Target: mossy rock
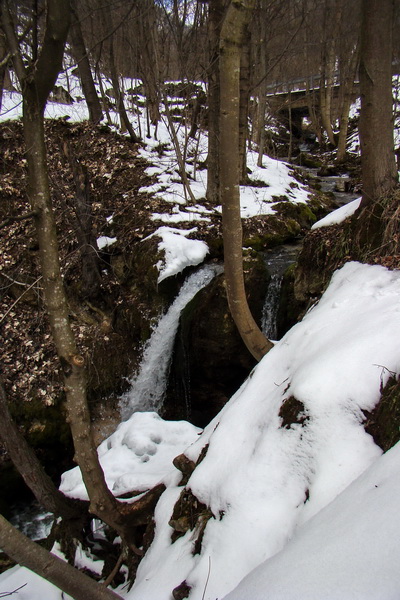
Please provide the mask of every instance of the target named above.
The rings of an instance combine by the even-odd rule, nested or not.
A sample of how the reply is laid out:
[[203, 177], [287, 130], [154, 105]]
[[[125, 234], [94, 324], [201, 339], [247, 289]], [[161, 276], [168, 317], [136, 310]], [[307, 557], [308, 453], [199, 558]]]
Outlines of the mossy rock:
[[[243, 382], [255, 365], [255, 361], [246, 348], [231, 317], [228, 307], [224, 276], [220, 275], [198, 293], [188, 304], [182, 312], [174, 347], [169, 382], [163, 409], [165, 418], [185, 418], [199, 426], [205, 426], [219, 411]], [[256, 321], [260, 322], [269, 277], [262, 256], [258, 255], [256, 259], [248, 256], [244, 262], [245, 282], [251, 311]]]
[[384, 452], [393, 447], [400, 439], [400, 379], [393, 375], [388, 380], [381, 393], [381, 398], [375, 409], [371, 412], [365, 413], [366, 421], [364, 428], [373, 437], [376, 444], [381, 447]]
[[275, 210], [281, 215], [289, 219], [288, 224], [288, 228], [290, 231], [293, 227], [293, 221], [297, 222], [299, 234], [302, 228], [307, 229], [318, 219], [308, 204], [303, 203], [281, 202], [274, 205]]
[[309, 168], [320, 168], [322, 165], [322, 161], [314, 156], [310, 154], [303, 152], [301, 152], [296, 159], [296, 164]]

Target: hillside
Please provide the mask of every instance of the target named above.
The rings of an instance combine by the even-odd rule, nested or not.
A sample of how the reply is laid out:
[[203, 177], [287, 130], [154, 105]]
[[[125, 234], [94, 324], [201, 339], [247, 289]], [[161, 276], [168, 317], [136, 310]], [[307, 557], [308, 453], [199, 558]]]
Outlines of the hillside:
[[[213, 275], [205, 279], [206, 290], [213, 290], [204, 319], [209, 323], [223, 291], [220, 209], [205, 202], [205, 174], [193, 160], [187, 166], [196, 203], [187, 199], [178, 172], [166, 125], [140, 146], [104, 125], [95, 127], [62, 119], [47, 121], [50, 174], [60, 237], [60, 251], [74, 330], [89, 358], [90, 396], [94, 417], [106, 414], [109, 431], [103, 430], [98, 451], [110, 490], [132, 503], [161, 482], [165, 487], [146, 531], [137, 528], [138, 544], [146, 553], [130, 570], [138, 569], [133, 587], [116, 580], [118, 594], [133, 600], [168, 600], [188, 597], [193, 600], [268, 598], [396, 598], [400, 591], [396, 568], [400, 524], [392, 500], [400, 465], [397, 447], [385, 454], [398, 440], [399, 315], [398, 302], [400, 291], [397, 212], [395, 201], [387, 211], [393, 243], [367, 257], [357, 256], [346, 242], [350, 215], [337, 212], [307, 235], [297, 265], [285, 276], [299, 319], [257, 366], [247, 362], [236, 389], [224, 403], [219, 388], [225, 376], [222, 366], [214, 379], [216, 400], [205, 428], [184, 418], [176, 406], [130, 413], [133, 384], [144, 363], [143, 342], [149, 339], [182, 291], [186, 276], [210, 268]], [[4, 343], [2, 359], [10, 401], [39, 447], [50, 435], [43, 422], [53, 423], [53, 436], [60, 438], [62, 393], [57, 364], [45, 317], [31, 221], [18, 219], [29, 212], [24, 186], [25, 175], [20, 123], [8, 121], [1, 124], [4, 184], [1, 190], [3, 231], [1, 277], [5, 287], [0, 300]], [[256, 299], [268, 289], [268, 272], [259, 270], [260, 255], [280, 243], [298, 241], [335, 202], [307, 188], [287, 164], [265, 156], [264, 168], [257, 168], [254, 154], [249, 153], [250, 184], [240, 189], [250, 295]], [[77, 184], [85, 178], [93, 223], [91, 231], [102, 267], [100, 287], [93, 291], [84, 288], [77, 222]], [[28, 584], [17, 593], [22, 600], [57, 599], [60, 592], [17, 566], [0, 576], [0, 589], [9, 590]], [[71, 497], [87, 497], [78, 468], [63, 473], [61, 489]], [[241, 360], [228, 326], [216, 332], [231, 353], [224, 356], [226, 370], [237, 370]], [[100, 575], [104, 564], [83, 547], [78, 547], [75, 564]], [[342, 558], [351, 528], [359, 533], [358, 544], [347, 547], [345, 577]], [[210, 323], [203, 354], [216, 353]], [[118, 403], [128, 396], [123, 422], [110, 434], [119, 418]], [[98, 544], [107, 539], [103, 531], [94, 532]], [[198, 139], [199, 149], [206, 150], [206, 136]], [[227, 310], [212, 322], [226, 322]], [[205, 392], [214, 394], [209, 382]]]

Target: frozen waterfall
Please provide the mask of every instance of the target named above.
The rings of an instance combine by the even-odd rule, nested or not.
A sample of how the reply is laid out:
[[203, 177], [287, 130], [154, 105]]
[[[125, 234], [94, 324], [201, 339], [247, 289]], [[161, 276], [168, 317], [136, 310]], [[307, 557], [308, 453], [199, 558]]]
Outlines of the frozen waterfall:
[[136, 411], [157, 411], [161, 408], [167, 383], [174, 342], [179, 323], [180, 314], [190, 300], [218, 274], [222, 272], [222, 267], [215, 265], [206, 265], [187, 277], [178, 294], [166, 313], [161, 317], [144, 348], [141, 364], [138, 373], [131, 379], [131, 389], [121, 398], [121, 415], [123, 419], [127, 419]]

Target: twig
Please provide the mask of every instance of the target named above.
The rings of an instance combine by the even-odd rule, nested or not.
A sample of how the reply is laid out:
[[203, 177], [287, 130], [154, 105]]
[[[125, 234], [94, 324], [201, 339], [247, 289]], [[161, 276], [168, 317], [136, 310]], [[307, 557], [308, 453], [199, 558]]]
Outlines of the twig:
[[15, 221], [21, 221], [29, 219], [36, 216], [37, 215], [37, 211], [32, 211], [23, 215], [17, 215], [8, 217], [1, 223], [0, 224], [0, 229]]
[[106, 579], [102, 583], [106, 588], [113, 580], [115, 576], [118, 572], [123, 560], [123, 553], [122, 551], [113, 569]]
[[24, 584], [14, 590], [10, 592], [0, 592], [0, 598], [4, 598], [5, 597], [10, 596], [16, 593], [27, 585], [27, 583]]
[[[24, 287], [28, 287], [31, 285], [25, 282], [20, 282], [7, 275], [3, 272], [0, 272], [0, 277], [4, 277], [10, 281], [13, 284], [19, 285]], [[8, 285], [7, 287], [9, 287]]]
[[205, 595], [207, 587], [209, 580], [211, 568], [211, 557], [209, 556], [208, 558], [209, 564], [207, 578], [205, 583], [204, 592], [203, 590], [202, 600], [206, 599], [205, 598]]
[[43, 276], [41, 276], [38, 278], [16, 299], [0, 320], [0, 324], [1, 324], [3, 320], [4, 320], [14, 307], [29, 290], [41, 280]]

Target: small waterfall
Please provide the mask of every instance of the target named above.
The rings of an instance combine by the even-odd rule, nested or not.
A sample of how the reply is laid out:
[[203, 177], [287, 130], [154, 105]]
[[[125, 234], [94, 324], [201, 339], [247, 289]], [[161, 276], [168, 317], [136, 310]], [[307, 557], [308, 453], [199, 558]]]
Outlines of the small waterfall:
[[284, 273], [287, 267], [295, 262], [298, 252], [298, 247], [281, 246], [281, 248], [267, 253], [265, 257], [266, 265], [271, 277], [266, 295], [262, 312], [261, 325], [261, 329], [268, 339], [273, 340], [277, 340], [277, 318], [279, 307], [281, 289]]
[[138, 373], [131, 379], [131, 389], [121, 398], [121, 415], [123, 419], [129, 418], [134, 411], [158, 411], [161, 407], [168, 379], [169, 370], [174, 342], [179, 323], [180, 314], [185, 307], [200, 290], [211, 282], [214, 277], [222, 271], [222, 267], [215, 265], [206, 265], [189, 276], [185, 281], [180, 290], [178, 295], [167, 311], [160, 319], [144, 348], [141, 364]]
[[263, 307], [262, 314], [261, 325], [262, 331], [267, 338], [271, 340], [277, 340], [277, 317], [279, 306], [280, 294], [283, 278], [283, 274], [277, 273], [272, 273]]

